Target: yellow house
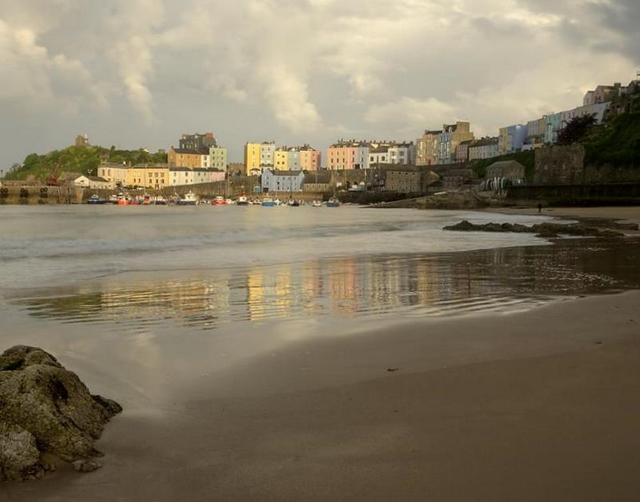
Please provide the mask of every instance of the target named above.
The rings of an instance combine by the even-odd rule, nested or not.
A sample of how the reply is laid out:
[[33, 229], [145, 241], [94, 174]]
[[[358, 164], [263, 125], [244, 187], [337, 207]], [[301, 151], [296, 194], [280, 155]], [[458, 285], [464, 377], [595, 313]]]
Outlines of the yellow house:
[[116, 186], [120, 185], [125, 186], [127, 185], [128, 166], [120, 164], [106, 163], [98, 166], [98, 176], [108, 181], [111, 186]]
[[250, 175], [252, 171], [254, 172], [260, 170], [261, 150], [261, 143], [245, 143], [245, 166], [246, 174]]
[[127, 185], [143, 187], [153, 189], [161, 189], [169, 185], [169, 170], [168, 166], [153, 166], [149, 167], [143, 166], [130, 167], [127, 174]]
[[202, 158], [204, 155], [208, 156], [210, 151], [197, 151], [181, 149], [176, 149], [172, 147], [168, 153], [168, 161], [169, 167], [177, 167], [175, 166], [195, 168], [204, 167]]
[[289, 170], [289, 161], [288, 163], [289, 153], [286, 148], [282, 149], [275, 150], [274, 155], [274, 168], [277, 170]]

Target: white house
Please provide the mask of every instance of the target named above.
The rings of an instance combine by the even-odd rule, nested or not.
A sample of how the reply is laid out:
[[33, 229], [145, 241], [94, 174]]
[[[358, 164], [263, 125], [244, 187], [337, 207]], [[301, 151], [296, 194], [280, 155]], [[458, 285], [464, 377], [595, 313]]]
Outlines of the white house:
[[73, 180], [73, 184], [77, 187], [95, 189], [112, 189], [116, 186], [114, 183], [110, 183], [108, 180], [98, 176], [92, 176], [82, 175]]

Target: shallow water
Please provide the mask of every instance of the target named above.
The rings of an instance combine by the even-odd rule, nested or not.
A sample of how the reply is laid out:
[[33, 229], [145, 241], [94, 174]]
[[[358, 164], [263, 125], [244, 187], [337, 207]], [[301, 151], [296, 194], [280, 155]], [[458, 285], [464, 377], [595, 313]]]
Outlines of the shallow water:
[[614, 242], [567, 240], [553, 246], [529, 234], [462, 233], [442, 231], [445, 225], [465, 219], [480, 223], [489, 221], [538, 222], [541, 218], [454, 211], [383, 210], [345, 206], [340, 208], [178, 207], [61, 206], [42, 207], [4, 206], [0, 221], [0, 291], [8, 304], [35, 319], [117, 326], [118, 331], [138, 331], [169, 323], [189, 328], [214, 329], [228, 323], [329, 316], [354, 317], [452, 315], [477, 311], [510, 310], [544, 302], [556, 296], [571, 296], [637, 288], [638, 273], [631, 243], [621, 249]]
[[640, 288], [640, 240], [627, 238], [623, 247], [616, 240], [562, 240], [553, 245], [532, 235], [446, 232], [441, 227], [465, 219], [478, 223], [493, 221], [530, 224], [541, 220], [540, 216], [519, 216], [460, 211], [386, 210], [344, 206], [339, 208], [237, 207], [1, 206], [0, 211], [0, 315], [4, 322], [2, 338], [5, 349], [16, 343], [42, 346], [84, 372], [89, 382], [114, 389], [121, 378], [120, 399], [136, 401], [162, 396], [162, 375], [190, 375], [226, 367], [256, 355], [305, 338], [333, 336], [401, 320], [483, 313], [507, 313], [531, 308], [565, 298]]

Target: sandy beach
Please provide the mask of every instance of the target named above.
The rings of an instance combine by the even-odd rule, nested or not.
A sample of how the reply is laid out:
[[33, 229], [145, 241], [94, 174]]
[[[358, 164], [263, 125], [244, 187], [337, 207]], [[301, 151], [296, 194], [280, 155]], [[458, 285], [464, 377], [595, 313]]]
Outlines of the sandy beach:
[[[398, 322], [348, 336], [303, 341], [251, 358], [221, 373], [206, 375], [184, 386], [163, 409], [122, 413], [109, 424], [97, 446], [105, 452], [102, 469], [85, 476], [63, 469], [41, 481], [0, 486], [2, 500], [74, 501], [185, 500], [263, 501], [316, 500], [570, 501], [637, 500], [640, 489], [640, 435], [636, 434], [640, 416], [640, 290], [626, 293], [571, 299], [522, 312]], [[545, 211], [545, 216], [596, 217], [640, 221], [640, 208], [556, 209]], [[114, 399], [113, 389], [98, 389]]]
[[640, 207], [633, 207], [623, 206], [620, 207], [542, 207], [540, 211], [535, 207], [518, 207], [492, 208], [486, 211], [501, 214], [525, 214], [532, 215], [539, 214], [543, 216], [562, 218], [597, 219], [609, 219], [623, 222], [640, 224]]

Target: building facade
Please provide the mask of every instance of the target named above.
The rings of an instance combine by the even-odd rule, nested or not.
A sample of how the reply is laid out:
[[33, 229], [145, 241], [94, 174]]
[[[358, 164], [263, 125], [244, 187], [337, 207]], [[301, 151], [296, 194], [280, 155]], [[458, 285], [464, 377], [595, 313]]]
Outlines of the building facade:
[[449, 125], [445, 124], [442, 130], [437, 137], [437, 164], [449, 164], [454, 162], [455, 156], [455, 151], [457, 147], [461, 142], [474, 139], [474, 136], [470, 129], [470, 123], [458, 121], [456, 124]]
[[420, 166], [433, 165], [437, 164], [438, 156], [437, 154], [438, 150], [438, 137], [441, 131], [430, 130], [425, 130], [424, 134], [416, 142], [416, 165]]
[[508, 126], [499, 129], [498, 146], [499, 155], [509, 154], [521, 151], [527, 135], [527, 129], [525, 125], [521, 124], [516, 124]]
[[350, 141], [341, 140], [330, 146], [327, 151], [327, 169], [334, 170], [368, 169], [369, 165], [369, 145], [363, 141], [350, 140]]
[[264, 142], [262, 143], [246, 143], [244, 149], [244, 157], [245, 173], [248, 175], [259, 175], [266, 169], [272, 169], [275, 165], [275, 142]]
[[198, 133], [192, 134], [183, 134], [179, 141], [179, 149], [185, 150], [196, 151], [208, 150], [212, 147], [216, 147], [217, 143], [215, 137], [212, 132], [207, 132], [203, 134]]
[[262, 175], [261, 181], [262, 191], [265, 192], [289, 192], [293, 193], [302, 191], [305, 175], [303, 171], [283, 171], [266, 169]]
[[209, 150], [209, 163], [208, 167], [214, 169], [225, 171], [227, 170], [228, 161], [227, 154], [227, 149], [217, 146], [212, 146]]
[[499, 153], [498, 148], [498, 137], [486, 137], [471, 142], [469, 146], [469, 160], [479, 160], [491, 158], [498, 156]]
[[210, 156], [209, 149], [194, 150], [175, 148], [171, 147], [168, 153], [168, 161], [169, 167], [187, 167], [191, 168], [208, 167]]
[[318, 171], [321, 167], [321, 152], [305, 144], [300, 149], [300, 166], [302, 170], [307, 171]]
[[422, 172], [417, 166], [396, 166], [386, 169], [385, 178], [385, 191], [391, 191], [406, 194], [416, 194], [421, 192], [422, 181], [421, 176]]

